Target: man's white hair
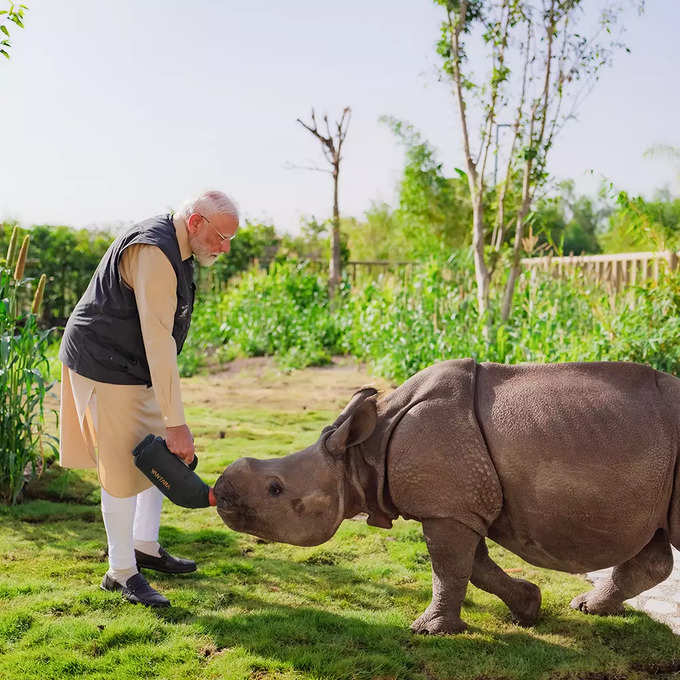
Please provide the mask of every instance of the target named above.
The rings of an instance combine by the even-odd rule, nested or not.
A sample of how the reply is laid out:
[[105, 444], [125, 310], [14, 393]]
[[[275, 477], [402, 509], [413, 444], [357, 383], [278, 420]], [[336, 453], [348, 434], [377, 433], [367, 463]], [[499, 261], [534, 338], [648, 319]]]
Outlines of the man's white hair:
[[205, 217], [222, 214], [231, 215], [239, 219], [239, 214], [238, 209], [234, 201], [223, 192], [215, 190], [210, 190], [205, 192], [195, 199], [185, 202], [179, 213], [187, 222], [192, 213], [197, 213]]

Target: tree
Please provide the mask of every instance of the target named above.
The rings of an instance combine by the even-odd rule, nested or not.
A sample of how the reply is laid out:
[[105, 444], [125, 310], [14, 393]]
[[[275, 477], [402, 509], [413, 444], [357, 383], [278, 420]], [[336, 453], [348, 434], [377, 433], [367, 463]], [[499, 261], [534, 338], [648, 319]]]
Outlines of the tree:
[[406, 162], [399, 186], [399, 207], [396, 217], [408, 234], [402, 239], [415, 256], [424, 256], [461, 247], [466, 240], [468, 232], [467, 226], [470, 213], [470, 204], [464, 184], [464, 177], [447, 178], [443, 172], [442, 163], [437, 160], [435, 150], [410, 123], [388, 116], [381, 116], [380, 121], [386, 123], [406, 149]]
[[[514, 241], [509, 260], [500, 318], [505, 322], [510, 314], [525, 234], [525, 227], [537, 189], [545, 183], [548, 155], [557, 135], [595, 84], [603, 68], [610, 63], [616, 50], [624, 46], [613, 37], [613, 29], [623, 8], [613, 0], [604, 2], [596, 30], [587, 31], [583, 0], [433, 0], [446, 11], [437, 50], [443, 60], [443, 73], [452, 84], [460, 119], [468, 185], [472, 202], [472, 239], [477, 287], [477, 302], [480, 315], [488, 314], [493, 252], [499, 252], [509, 230], [514, 226]], [[512, 120], [510, 147], [505, 173], [496, 189], [498, 194], [494, 227], [490, 235], [485, 228], [484, 200], [495, 129], [506, 116]], [[468, 56], [467, 42], [478, 35], [491, 70], [480, 83], [475, 82]], [[474, 139], [472, 130], [473, 110], [467, 107], [474, 101], [478, 104], [476, 112], [480, 120], [479, 133]], [[521, 188], [515, 201], [510, 202], [511, 186], [520, 177]]]
[[[352, 219], [345, 225], [343, 230], [348, 236], [348, 246], [352, 260], [387, 260], [395, 258], [395, 253], [406, 254], [413, 252], [413, 242], [407, 239], [400, 220], [395, 211], [385, 202], [373, 202], [369, 208], [365, 211], [363, 220]], [[395, 259], [402, 259], [402, 254]]]
[[9, 28], [9, 22], [13, 23], [20, 28], [24, 28], [23, 20], [25, 11], [29, 8], [26, 5], [9, 2], [8, 9], [0, 10], [0, 31], [3, 35], [0, 41], [0, 53], [8, 59], [10, 58], [9, 49], [11, 46], [9, 39], [10, 35]]
[[325, 134], [319, 131], [314, 109], [311, 112], [311, 123], [307, 124], [298, 118], [298, 122], [321, 142], [323, 154], [331, 167], [331, 171], [325, 170], [331, 174], [333, 179], [333, 212], [331, 238], [331, 251], [329, 281], [329, 292], [332, 299], [341, 280], [341, 267], [340, 220], [338, 190], [342, 147], [346, 137], [351, 117], [351, 109], [348, 105], [343, 110], [340, 120], [335, 122], [335, 130], [331, 131], [327, 115], [322, 118], [325, 126]]
[[566, 180], [557, 185], [558, 193], [552, 196], [538, 198], [532, 211], [531, 218], [532, 233], [536, 236], [536, 249], [551, 248], [565, 254], [596, 254], [602, 252], [598, 236], [604, 231], [606, 219], [611, 215], [613, 208], [605, 196], [605, 187], [601, 189], [599, 195], [593, 198], [576, 194], [574, 180]]
[[[330, 261], [332, 250], [331, 236], [332, 232], [332, 220], [319, 221], [314, 215], [303, 217], [300, 224], [301, 228], [299, 234], [295, 236], [287, 234], [282, 237], [279, 249], [276, 254], [277, 259], [286, 259], [309, 260], [315, 262]], [[356, 222], [354, 218], [342, 218], [340, 226], [340, 251], [341, 267], [344, 267], [349, 259], [349, 250], [347, 246], [347, 234], [349, 229], [353, 228]]]

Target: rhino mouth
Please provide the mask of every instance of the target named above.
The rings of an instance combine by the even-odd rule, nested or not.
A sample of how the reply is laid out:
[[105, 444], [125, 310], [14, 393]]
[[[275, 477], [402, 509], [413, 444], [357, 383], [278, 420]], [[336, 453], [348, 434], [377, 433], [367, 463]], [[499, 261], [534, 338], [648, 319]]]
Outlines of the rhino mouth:
[[217, 512], [225, 523], [236, 530], [241, 530], [256, 519], [256, 513], [254, 509], [241, 501], [232, 483], [228, 480], [221, 478], [215, 486], [215, 495], [217, 502]]
[[217, 505], [217, 512], [225, 523], [233, 529], [238, 531], [242, 531], [253, 524], [256, 518], [256, 513], [252, 508], [239, 504], [226, 504], [218, 500]]

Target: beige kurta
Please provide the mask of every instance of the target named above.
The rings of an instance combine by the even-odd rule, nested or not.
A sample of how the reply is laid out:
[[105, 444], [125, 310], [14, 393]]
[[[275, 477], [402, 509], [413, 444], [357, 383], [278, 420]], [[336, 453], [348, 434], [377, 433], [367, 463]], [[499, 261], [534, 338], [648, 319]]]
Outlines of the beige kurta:
[[[77, 374], [67, 367], [62, 365], [60, 416], [60, 465], [73, 468], [97, 467], [100, 484], [110, 494], [117, 497], [131, 496], [149, 487], [150, 483], [133, 464], [132, 448], [149, 433], [165, 436], [165, 428], [185, 423], [176, 355], [176, 344], [172, 335], [176, 305], [176, 276], [170, 262], [158, 247], [149, 245], [133, 245], [124, 250], [119, 266], [122, 278], [134, 291], [139, 313], [144, 344], [151, 375], [152, 388], [141, 385], [117, 385], [98, 382]], [[182, 260], [192, 256], [184, 223], [175, 223]]]

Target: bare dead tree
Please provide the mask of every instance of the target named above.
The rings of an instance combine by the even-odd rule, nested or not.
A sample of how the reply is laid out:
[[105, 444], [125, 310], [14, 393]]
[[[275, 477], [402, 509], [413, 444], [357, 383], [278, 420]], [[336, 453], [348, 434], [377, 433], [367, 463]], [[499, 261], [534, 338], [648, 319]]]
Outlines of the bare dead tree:
[[298, 117], [298, 122], [321, 142], [323, 155], [331, 167], [330, 173], [333, 179], [333, 212], [331, 238], [331, 254], [329, 272], [329, 291], [331, 298], [335, 296], [341, 277], [340, 232], [340, 219], [338, 189], [340, 169], [342, 158], [341, 152], [347, 133], [351, 116], [351, 108], [348, 106], [343, 109], [340, 120], [335, 122], [332, 130], [326, 113], [323, 117], [323, 124], [326, 130], [320, 132], [314, 109], [311, 110], [311, 121], [308, 125]]

